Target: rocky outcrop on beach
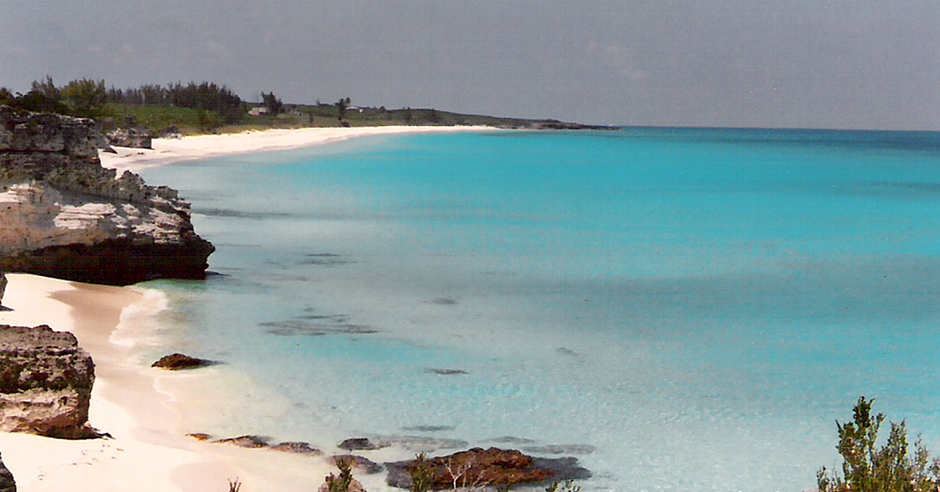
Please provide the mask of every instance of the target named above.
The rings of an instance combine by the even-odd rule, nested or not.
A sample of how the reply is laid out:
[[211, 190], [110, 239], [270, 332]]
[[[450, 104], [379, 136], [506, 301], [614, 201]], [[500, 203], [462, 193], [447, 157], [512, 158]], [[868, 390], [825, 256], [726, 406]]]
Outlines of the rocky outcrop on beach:
[[16, 486], [15, 482], [14, 477], [10, 471], [5, 466], [2, 461], [2, 456], [0, 456], [0, 492], [16, 492]]
[[2, 306], [2, 301], [8, 281], [4, 273], [0, 271], [0, 306]]
[[132, 127], [128, 128], [117, 128], [107, 133], [107, 140], [110, 145], [121, 147], [151, 149], [153, 134], [149, 129], [142, 127]]
[[0, 105], [0, 270], [31, 273], [70, 280], [116, 285], [124, 285], [154, 278], [203, 278], [213, 246], [196, 234], [191, 222], [190, 204], [179, 198], [176, 191], [166, 187], [147, 186], [138, 175], [126, 171], [118, 178], [114, 169], [103, 169], [97, 156], [96, 129], [94, 121], [58, 115], [22, 112]]
[[87, 425], [89, 406], [94, 378], [94, 364], [90, 355], [78, 346], [77, 339], [71, 333], [53, 331], [49, 326], [43, 325], [31, 328], [0, 325], [0, 431], [11, 432], [24, 432], [50, 437], [73, 439], [96, 437], [98, 432]]
[[[455, 478], [453, 474], [460, 473], [458, 485], [470, 487], [485, 486], [501, 486], [509, 488], [523, 484], [546, 484], [560, 481], [590, 478], [590, 472], [579, 465], [576, 458], [564, 458], [552, 459], [531, 457], [515, 450], [473, 448], [469, 450], [446, 456], [429, 459], [421, 466], [428, 466], [431, 471], [431, 490], [449, 489], [453, 487]], [[416, 465], [416, 461], [385, 463], [389, 472], [387, 482], [390, 486], [407, 489], [412, 489], [411, 471]]]

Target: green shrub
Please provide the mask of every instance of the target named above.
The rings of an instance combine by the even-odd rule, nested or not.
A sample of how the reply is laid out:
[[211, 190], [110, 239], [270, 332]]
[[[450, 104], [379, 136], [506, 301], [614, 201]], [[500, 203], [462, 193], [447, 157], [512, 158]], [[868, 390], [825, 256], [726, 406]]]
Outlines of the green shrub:
[[430, 491], [435, 475], [435, 469], [433, 464], [427, 460], [427, 453], [422, 452], [416, 455], [415, 461], [406, 467], [406, 469], [410, 475], [412, 482], [411, 492], [426, 492]]
[[329, 492], [350, 492], [350, 487], [352, 483], [352, 469], [355, 464], [355, 459], [350, 456], [341, 456], [335, 458], [335, 464], [340, 471], [340, 475], [336, 476], [331, 473], [326, 479]]
[[889, 437], [882, 447], [876, 447], [879, 428], [886, 417], [882, 414], [872, 415], [872, 407], [874, 400], [868, 401], [861, 396], [853, 410], [854, 418], [852, 422], [837, 423], [839, 442], [837, 449], [843, 458], [842, 475], [828, 472], [824, 466], [816, 475], [820, 492], [936, 492], [940, 486], [940, 460], [931, 460], [929, 453], [918, 438], [913, 456], [908, 453], [907, 431], [905, 421], [898, 424], [892, 422]]

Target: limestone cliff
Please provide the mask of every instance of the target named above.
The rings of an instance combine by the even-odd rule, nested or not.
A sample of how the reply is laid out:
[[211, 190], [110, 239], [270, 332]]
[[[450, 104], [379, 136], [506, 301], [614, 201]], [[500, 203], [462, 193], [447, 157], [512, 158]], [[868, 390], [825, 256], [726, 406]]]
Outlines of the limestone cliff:
[[49, 114], [23, 113], [0, 105], [0, 270], [31, 273], [86, 282], [122, 285], [159, 277], [182, 278], [204, 278], [208, 257], [214, 250], [213, 246], [195, 233], [191, 221], [190, 205], [178, 197], [176, 191], [169, 188], [148, 186], [138, 175], [128, 172], [117, 178], [115, 170], [102, 168], [97, 155], [97, 132], [93, 121]]
[[94, 364], [89, 354], [79, 347], [76, 338], [69, 332], [56, 332], [46, 325], [33, 328], [0, 325], [0, 431], [11, 432], [26, 432], [50, 437], [73, 438], [95, 437], [97, 433], [86, 425], [94, 377]]

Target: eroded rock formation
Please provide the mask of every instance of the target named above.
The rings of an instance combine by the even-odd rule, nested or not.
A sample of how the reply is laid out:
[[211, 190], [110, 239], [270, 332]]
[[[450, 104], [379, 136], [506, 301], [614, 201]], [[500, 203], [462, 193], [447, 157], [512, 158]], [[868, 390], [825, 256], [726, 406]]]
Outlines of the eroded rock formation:
[[2, 461], [2, 457], [0, 457], [0, 492], [16, 492], [16, 486], [13, 475], [5, 466]]
[[123, 285], [160, 277], [183, 278], [203, 278], [213, 246], [195, 233], [191, 221], [190, 204], [179, 199], [176, 191], [166, 187], [147, 186], [138, 175], [127, 172], [117, 178], [115, 170], [102, 168], [97, 156], [96, 129], [93, 121], [57, 115], [18, 112], [0, 105], [0, 270], [32, 273], [71, 280], [118, 285]]
[[122, 147], [151, 149], [153, 134], [149, 129], [142, 127], [132, 127], [130, 128], [118, 128], [113, 130], [107, 134], [107, 140], [110, 145]]
[[88, 413], [94, 376], [94, 365], [91, 356], [78, 346], [76, 338], [71, 333], [53, 331], [49, 326], [43, 325], [32, 328], [0, 325], [0, 431], [32, 433], [49, 437], [76, 439], [94, 437], [98, 435], [96, 431], [87, 425]]

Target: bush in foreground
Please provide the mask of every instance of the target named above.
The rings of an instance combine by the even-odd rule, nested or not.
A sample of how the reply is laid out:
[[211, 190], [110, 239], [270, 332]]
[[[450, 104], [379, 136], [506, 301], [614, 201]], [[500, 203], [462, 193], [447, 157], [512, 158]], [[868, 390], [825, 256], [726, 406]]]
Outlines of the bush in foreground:
[[891, 422], [891, 430], [887, 440], [881, 447], [876, 447], [879, 428], [886, 417], [882, 414], [872, 415], [872, 407], [874, 400], [868, 401], [861, 396], [853, 410], [854, 418], [852, 422], [837, 423], [839, 438], [838, 450], [843, 459], [842, 476], [836, 472], [830, 473], [824, 467], [816, 474], [820, 492], [932, 492], [940, 490], [940, 460], [931, 458], [929, 452], [918, 437], [913, 455], [908, 454], [907, 431], [905, 421], [898, 424]]

